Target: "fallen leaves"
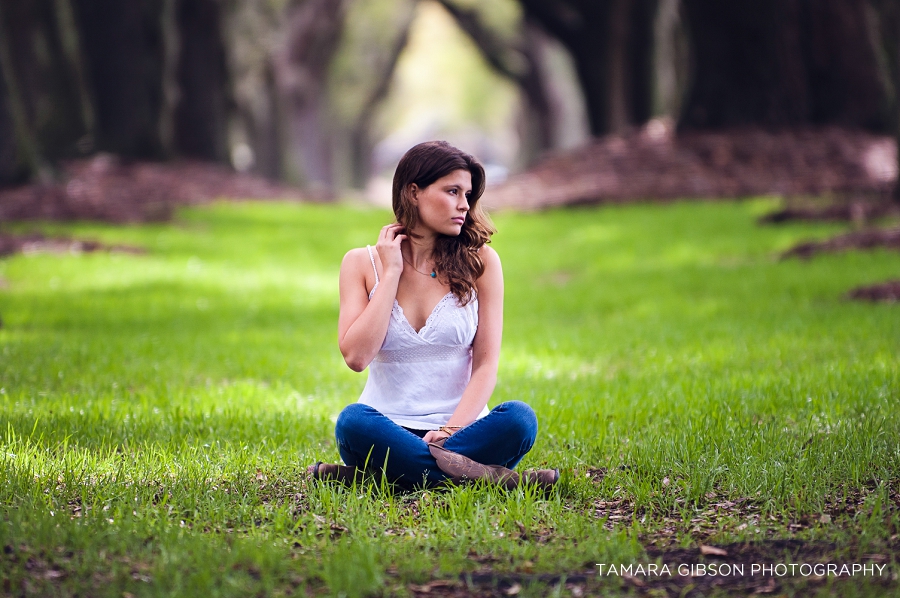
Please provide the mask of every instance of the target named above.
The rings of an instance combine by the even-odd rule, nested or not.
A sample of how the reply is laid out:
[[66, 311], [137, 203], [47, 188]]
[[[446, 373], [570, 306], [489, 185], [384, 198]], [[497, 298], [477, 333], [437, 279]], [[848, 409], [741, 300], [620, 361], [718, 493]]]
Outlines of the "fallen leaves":
[[436, 580], [420, 585], [414, 584], [408, 584], [408, 589], [413, 592], [426, 594], [430, 593], [434, 590], [439, 589], [453, 588], [459, 585], [459, 582], [455, 580]]
[[870, 151], [884, 152], [893, 150], [893, 140], [859, 131], [837, 128], [813, 130], [772, 132], [749, 128], [723, 132], [699, 132], [677, 134], [656, 119], [639, 131], [624, 135], [609, 135], [579, 148], [553, 154], [490, 190], [484, 197], [489, 206], [496, 208], [538, 209], [563, 205], [611, 202], [619, 203], [639, 198], [714, 197], [756, 196], [774, 193], [791, 196], [819, 195], [834, 192], [876, 192], [888, 190], [892, 183], [873, 176], [863, 161]]
[[879, 247], [884, 247], [890, 249], [900, 249], [900, 228], [881, 229], [873, 228], [843, 234], [821, 242], [805, 242], [794, 247], [782, 254], [782, 259], [793, 257], [808, 259], [819, 253], [847, 251], [853, 249], [871, 249]]
[[712, 546], [701, 544], [700, 549], [701, 554], [705, 555], [724, 556], [728, 556], [728, 552], [724, 549]]
[[168, 221], [176, 205], [204, 203], [221, 197], [302, 199], [301, 193], [296, 189], [269, 181], [261, 177], [236, 173], [222, 166], [199, 162], [157, 163], [120, 160], [109, 154], [100, 154], [90, 159], [66, 161], [61, 166], [63, 182], [56, 184], [34, 184], [0, 190], [0, 220], [98, 220], [116, 222]]
[[900, 301], [900, 280], [893, 280], [882, 283], [873, 285], [857, 287], [848, 293], [848, 298], [859, 300], [892, 302], [896, 302]]
[[74, 239], [66, 237], [47, 237], [40, 233], [33, 233], [21, 235], [15, 235], [7, 233], [0, 233], [0, 256], [13, 254], [20, 252], [27, 255], [32, 255], [40, 253], [53, 253], [76, 254], [103, 251], [121, 253], [142, 254], [146, 252], [143, 248], [125, 245], [109, 245], [93, 240]]

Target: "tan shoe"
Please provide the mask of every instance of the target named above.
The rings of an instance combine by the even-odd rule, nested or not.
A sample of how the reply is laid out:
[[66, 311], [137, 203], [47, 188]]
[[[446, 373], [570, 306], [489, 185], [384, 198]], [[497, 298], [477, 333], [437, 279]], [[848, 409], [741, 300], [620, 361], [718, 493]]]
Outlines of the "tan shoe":
[[443, 439], [434, 443], [429, 443], [429, 449], [440, 470], [448, 475], [455, 484], [473, 480], [484, 479], [505, 487], [510, 490], [522, 484], [534, 484], [546, 490], [556, 484], [560, 476], [558, 469], [527, 470], [521, 474], [499, 465], [487, 465], [479, 463], [467, 457], [444, 448]]
[[534, 484], [543, 488], [548, 489], [557, 483], [560, 477], [560, 473], [559, 469], [535, 469], [531, 470], [525, 470], [521, 475], [521, 483], [530, 484]]

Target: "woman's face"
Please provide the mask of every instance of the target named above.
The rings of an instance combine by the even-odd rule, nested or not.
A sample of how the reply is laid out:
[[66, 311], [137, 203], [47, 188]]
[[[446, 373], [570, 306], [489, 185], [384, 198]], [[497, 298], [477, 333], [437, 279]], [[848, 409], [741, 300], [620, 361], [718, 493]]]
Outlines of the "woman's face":
[[467, 170], [457, 170], [435, 181], [425, 188], [420, 188], [413, 184], [413, 196], [418, 209], [418, 220], [417, 229], [424, 228], [440, 234], [451, 236], [459, 236], [469, 208], [468, 199], [472, 190], [471, 173]]

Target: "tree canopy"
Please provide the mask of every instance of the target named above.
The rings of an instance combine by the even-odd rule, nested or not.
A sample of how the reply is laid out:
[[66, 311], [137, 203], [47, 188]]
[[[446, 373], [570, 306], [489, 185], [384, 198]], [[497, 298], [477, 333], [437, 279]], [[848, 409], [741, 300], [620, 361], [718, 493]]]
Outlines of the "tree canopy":
[[529, 157], [559, 144], [560, 94], [546, 44], [555, 43], [569, 55], [592, 135], [624, 132], [667, 110], [683, 129], [715, 130], [738, 126], [759, 126], [771, 129], [837, 124], [877, 132], [893, 132], [897, 123], [899, 4], [894, 0], [523, 0], [480, 3], [467, 0], [167, 0], [0, 0], [0, 185], [52, 174], [55, 161], [101, 151], [144, 160], [184, 157], [218, 161], [326, 191], [341, 183], [363, 186], [371, 170], [376, 121], [410, 37], [418, 4], [440, 6], [472, 41], [488, 66], [515, 86], [522, 99], [520, 143], [533, 147]]

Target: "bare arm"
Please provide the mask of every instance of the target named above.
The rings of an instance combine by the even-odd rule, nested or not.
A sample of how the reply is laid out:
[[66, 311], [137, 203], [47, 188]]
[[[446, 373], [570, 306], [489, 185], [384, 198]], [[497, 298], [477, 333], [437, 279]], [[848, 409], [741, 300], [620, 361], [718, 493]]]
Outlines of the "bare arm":
[[[498, 255], [492, 248], [485, 246], [480, 251], [485, 264], [485, 271], [476, 283], [478, 295], [478, 327], [473, 343], [473, 361], [471, 378], [456, 409], [448, 422], [447, 426], [464, 426], [475, 421], [490, 399], [496, 384], [502, 335], [503, 319], [503, 280], [501, 263]], [[447, 436], [447, 433], [440, 431], [429, 431], [424, 438], [427, 443]]]
[[340, 350], [348, 366], [354, 371], [361, 372], [371, 363], [384, 341], [403, 266], [400, 244], [406, 236], [398, 233], [403, 229], [395, 224], [382, 228], [376, 247], [383, 269], [377, 288], [370, 301], [367, 294], [365, 281], [366, 271], [372, 267], [366, 249], [352, 250], [345, 255], [340, 272], [340, 308], [338, 337]]

